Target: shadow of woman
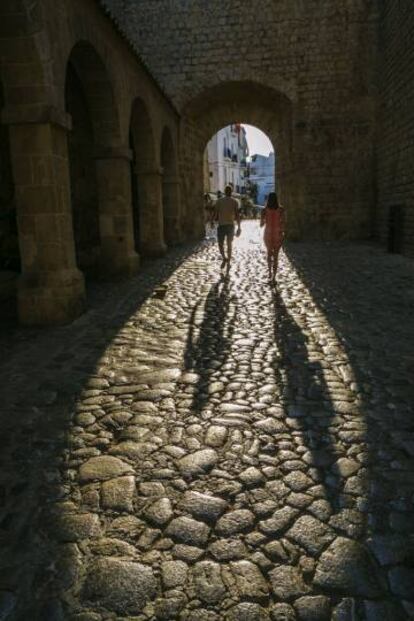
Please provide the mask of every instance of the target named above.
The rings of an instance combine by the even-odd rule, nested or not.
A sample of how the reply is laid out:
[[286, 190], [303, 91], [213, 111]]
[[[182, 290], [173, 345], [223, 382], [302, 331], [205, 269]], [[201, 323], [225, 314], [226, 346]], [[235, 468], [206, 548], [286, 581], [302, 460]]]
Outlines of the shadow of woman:
[[[342, 352], [343, 360], [336, 360], [342, 389], [354, 396], [353, 409], [346, 415], [337, 433], [342, 449], [361, 466], [354, 476], [349, 477], [337, 498], [342, 508], [353, 502], [352, 518], [357, 512], [363, 520], [356, 537], [374, 558], [377, 570], [369, 569], [373, 577], [378, 570], [386, 600], [381, 603], [366, 602], [366, 610], [372, 618], [397, 620], [411, 618], [414, 609], [412, 603], [403, 599], [413, 593], [412, 571], [414, 555], [412, 487], [414, 479], [412, 464], [414, 429], [413, 409], [414, 385], [412, 381], [414, 320], [411, 296], [413, 265], [401, 257], [386, 255], [382, 250], [366, 244], [291, 244], [285, 249], [288, 260], [312, 300], [315, 313], [335, 337], [336, 349]], [[325, 339], [322, 350], [329, 351], [331, 339]]]
[[222, 380], [221, 369], [225, 363], [231, 349], [234, 330], [237, 313], [237, 305], [233, 303], [229, 278], [222, 278], [212, 286], [204, 302], [200, 300], [194, 308], [191, 315], [190, 324], [184, 357], [184, 365], [186, 372], [195, 374], [195, 382], [193, 386], [192, 402], [190, 410], [194, 413], [201, 414], [212, 405], [211, 400], [217, 392], [221, 392], [224, 388]]
[[[306, 463], [310, 467], [308, 472], [315, 483], [322, 486], [321, 499], [330, 503], [326, 510], [330, 514], [339, 511], [341, 490], [343, 482], [335, 467], [335, 463], [339, 455], [334, 435], [334, 431], [340, 421], [335, 410], [325, 376], [323, 354], [307, 329], [304, 319], [298, 314], [297, 319], [289, 312], [279, 291], [275, 288], [272, 293], [275, 314], [274, 327], [275, 341], [279, 354], [274, 361], [275, 374], [282, 389], [282, 404], [286, 412], [286, 421], [297, 447], [305, 451], [296, 465], [304, 471]], [[288, 473], [287, 467], [281, 469]]]

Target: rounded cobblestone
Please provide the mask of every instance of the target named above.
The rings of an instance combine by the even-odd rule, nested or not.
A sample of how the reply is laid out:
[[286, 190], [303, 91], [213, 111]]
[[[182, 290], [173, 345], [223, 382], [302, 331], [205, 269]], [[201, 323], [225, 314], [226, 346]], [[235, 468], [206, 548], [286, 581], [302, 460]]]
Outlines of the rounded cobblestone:
[[[387, 286], [399, 275], [389, 258], [368, 246], [289, 245], [282, 256], [276, 288], [267, 283], [257, 223], [244, 224], [228, 279], [220, 277], [216, 246], [205, 243], [186, 256], [187, 250], [176, 250], [130, 282], [108, 285], [109, 299], [73, 325], [59, 330], [63, 351], [39, 334], [29, 351], [2, 367], [7, 388], [0, 487], [1, 533], [5, 546], [0, 590], [3, 607], [20, 608], [18, 581], [7, 577], [18, 564], [33, 573], [34, 584], [47, 585], [39, 591], [39, 610], [46, 610], [47, 590], [54, 593], [54, 607], [64, 608], [70, 618], [96, 619], [138, 614], [137, 619], [230, 619], [275, 620], [352, 618], [353, 610], [401, 616], [411, 607], [413, 514], [411, 462], [414, 432], [408, 411], [414, 399], [408, 365], [413, 353], [406, 333], [414, 318], [407, 311], [404, 331], [393, 318]], [[163, 299], [150, 295], [161, 280], [168, 288]], [[18, 546], [19, 533], [36, 531], [36, 537]], [[22, 364], [32, 363], [32, 378], [21, 379]], [[68, 377], [77, 378], [78, 389], [65, 388]], [[34, 362], [49, 347], [48, 364]], [[116, 291], [123, 300], [111, 311]], [[44, 405], [35, 405], [41, 385]]]

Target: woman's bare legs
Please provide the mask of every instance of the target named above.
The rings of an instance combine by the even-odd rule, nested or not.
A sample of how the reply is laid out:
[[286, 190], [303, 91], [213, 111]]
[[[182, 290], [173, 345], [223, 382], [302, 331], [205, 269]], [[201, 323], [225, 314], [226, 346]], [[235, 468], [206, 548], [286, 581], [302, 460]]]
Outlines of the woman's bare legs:
[[278, 260], [279, 252], [279, 248], [277, 249], [275, 249], [273, 253], [273, 282], [277, 281], [276, 280], [276, 275], [278, 267]]
[[272, 277], [272, 271], [273, 259], [273, 255], [272, 250], [268, 250], [267, 255], [268, 271], [269, 281]]

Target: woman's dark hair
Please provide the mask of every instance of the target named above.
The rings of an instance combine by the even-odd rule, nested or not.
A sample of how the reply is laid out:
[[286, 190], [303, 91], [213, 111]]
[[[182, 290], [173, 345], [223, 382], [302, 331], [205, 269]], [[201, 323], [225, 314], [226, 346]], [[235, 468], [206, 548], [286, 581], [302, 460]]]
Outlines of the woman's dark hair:
[[276, 192], [270, 192], [268, 196], [266, 204], [266, 208], [273, 209], [277, 209], [280, 207], [278, 199]]

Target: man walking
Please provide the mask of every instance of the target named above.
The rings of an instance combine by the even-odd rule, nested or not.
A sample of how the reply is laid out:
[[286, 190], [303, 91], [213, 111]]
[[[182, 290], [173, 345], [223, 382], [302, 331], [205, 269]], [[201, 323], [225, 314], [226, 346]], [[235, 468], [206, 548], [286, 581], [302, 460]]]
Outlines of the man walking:
[[[232, 245], [235, 233], [235, 228], [234, 224], [236, 221], [238, 226], [236, 234], [238, 237], [241, 232], [241, 225], [238, 201], [232, 197], [232, 187], [228, 184], [225, 188], [225, 196], [217, 200], [215, 205], [216, 215], [218, 222], [218, 228], [217, 233], [219, 249], [222, 259], [221, 270], [227, 265], [227, 273], [230, 269], [230, 263], [232, 255]], [[226, 239], [227, 250], [227, 257], [226, 257], [224, 245]]]

